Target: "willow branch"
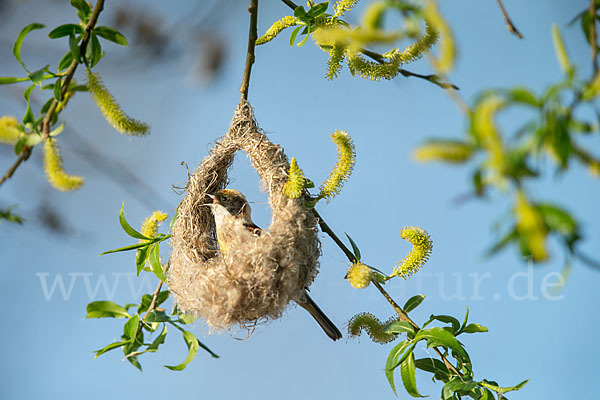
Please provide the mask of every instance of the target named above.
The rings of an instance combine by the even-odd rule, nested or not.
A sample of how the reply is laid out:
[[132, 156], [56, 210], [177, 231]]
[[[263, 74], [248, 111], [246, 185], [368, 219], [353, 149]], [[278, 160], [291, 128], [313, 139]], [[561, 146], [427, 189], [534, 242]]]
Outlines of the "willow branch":
[[31, 153], [31, 148], [27, 147], [25, 147], [17, 159], [5, 174], [4, 174], [0, 180], [0, 185], [1, 185], [7, 180], [12, 177], [12, 176], [17, 169], [23, 161], [26, 161], [29, 157]]
[[[513, 34], [517, 36], [519, 39], [523, 39], [523, 36], [513, 23], [506, 10], [505, 9], [501, 0], [497, 0], [498, 5], [499, 5], [504, 17], [508, 31]], [[592, 0], [593, 3], [594, 0]]]
[[255, 60], [255, 43], [258, 37], [257, 32], [258, 0], [251, 0], [248, 10], [250, 14], [250, 22], [248, 40], [248, 45], [246, 57], [246, 60], [242, 83], [240, 89], [243, 101], [247, 101], [250, 81], [251, 70]]
[[[316, 210], [317, 209], [312, 208], [313, 213], [317, 219], [322, 231], [330, 236], [332, 239], [345, 254], [349, 261], [353, 263], [357, 261], [354, 255], [343, 243], [331, 229]], [[414, 330], [419, 332], [420, 328], [383, 288], [380, 283], [373, 279], [372, 282], [375, 286], [397, 313], [400, 319], [408, 322], [416, 329]], [[455, 374], [460, 377], [464, 376], [456, 368], [442, 353], [437, 347], [432, 348], [444, 363], [448, 369], [455, 373]]]
[[344, 253], [349, 260], [349, 261], [353, 263], [357, 261], [354, 255], [344, 244], [337, 236], [333, 231], [323, 219], [317, 211], [317, 210], [313, 208], [312, 211], [314, 215], [317, 220], [322, 231], [330, 236], [331, 238], [336, 244]]
[[591, 54], [594, 72], [594, 76], [598, 73], [599, 69], [598, 58], [597, 33], [596, 26], [596, 0], [590, 0], [589, 12], [590, 14], [590, 20], [589, 41], [591, 45]]
[[[80, 45], [80, 53], [84, 54], [91, 36], [91, 32], [96, 25], [99, 15], [103, 9], [105, 0], [98, 0], [93, 10], [89, 21], [84, 30], [82, 41]], [[16, 170], [22, 163], [28, 159], [34, 147], [25, 146], [18, 158], [13, 165], [0, 180], [0, 185], [13, 176]], [[42, 136], [45, 140], [49, 136], [52, 119], [59, 103], [58, 99], [54, 99], [44, 117], [42, 124]], [[74, 59], [68, 68], [65, 72], [65, 77], [62, 83], [61, 92], [61, 100], [63, 99], [73, 78], [78, 65], [78, 60]]]

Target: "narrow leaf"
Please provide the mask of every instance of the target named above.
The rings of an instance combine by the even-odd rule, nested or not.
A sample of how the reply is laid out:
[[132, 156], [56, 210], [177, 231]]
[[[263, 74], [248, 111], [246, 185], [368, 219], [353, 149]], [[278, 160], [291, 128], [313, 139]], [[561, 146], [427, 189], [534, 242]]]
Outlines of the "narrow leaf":
[[0, 77], [0, 85], [10, 84], [20, 82], [28, 81], [31, 78], [27, 77], [20, 78], [16, 77]]
[[345, 233], [352, 247], [354, 255], [357, 261], [360, 261], [361, 259], [361, 255], [360, 251], [358, 247], [351, 237], [346, 233]]
[[198, 340], [194, 335], [194, 334], [186, 330], [182, 330], [184, 340], [188, 349], [188, 355], [184, 361], [180, 364], [173, 366], [164, 365], [167, 368], [176, 371], [180, 371], [186, 368], [187, 364], [194, 359], [198, 351], [200, 342]]
[[461, 331], [464, 333], [471, 333], [488, 332], [488, 328], [477, 323], [472, 323], [468, 325]]
[[74, 32], [77, 34], [82, 34], [83, 30], [80, 25], [70, 24], [64, 24], [52, 30], [48, 35], [49, 38], [54, 39], [67, 36]]
[[424, 295], [416, 295], [407, 300], [403, 307], [404, 313], [408, 313], [416, 308], [422, 303], [426, 296]]
[[139, 315], [136, 314], [129, 318], [129, 320], [125, 323], [124, 328], [124, 336], [128, 339], [129, 339], [133, 340], [135, 337], [137, 333], [139, 326], [140, 319]]
[[106, 317], [119, 318], [129, 318], [130, 316], [125, 308], [111, 301], [94, 301], [96, 302], [89, 303], [86, 308], [87, 314], [86, 318], [102, 318]]
[[405, 389], [410, 396], [415, 397], [426, 397], [419, 394], [416, 384], [415, 367], [415, 361], [414, 354], [412, 351], [400, 366], [400, 371], [403, 384]]
[[94, 29], [94, 32], [99, 36], [105, 39], [120, 45], [127, 46], [129, 45], [125, 37], [121, 33], [114, 29], [109, 27], [103, 26], [99, 26]]
[[517, 391], [524, 387], [528, 382], [530, 380], [528, 379], [514, 386], [510, 387], [500, 387], [491, 383], [488, 381], [484, 379], [483, 381], [479, 382], [480, 385], [498, 393], [506, 393], [512, 391]]
[[157, 278], [166, 283], [166, 276], [164, 273], [162, 265], [160, 259], [160, 247], [159, 243], [156, 243], [151, 251], [149, 261], [153, 272]]
[[24, 69], [27, 71], [25, 65], [21, 59], [21, 49], [23, 41], [25, 38], [31, 31], [43, 28], [46, 26], [39, 23], [32, 23], [23, 28], [19, 34], [14, 44], [13, 48], [13, 52], [14, 56]]
[[95, 353], [96, 353], [94, 358], [98, 358], [101, 355], [107, 352], [120, 347], [128, 343], [123, 341], [122, 342], [118, 342], [112, 343], [99, 350], [96, 350]]
[[134, 238], [139, 239], [152, 240], [152, 239], [145, 236], [140, 233], [130, 226], [130, 225], [127, 221], [124, 216], [124, 203], [123, 201], [122, 206], [119, 215], [119, 221], [122, 228], [128, 235]]

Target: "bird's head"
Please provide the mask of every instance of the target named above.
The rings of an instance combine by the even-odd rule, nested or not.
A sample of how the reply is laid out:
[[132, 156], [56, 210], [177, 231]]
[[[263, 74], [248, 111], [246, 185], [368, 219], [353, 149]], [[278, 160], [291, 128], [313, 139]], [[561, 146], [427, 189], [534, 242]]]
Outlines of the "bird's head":
[[212, 198], [213, 202], [212, 204], [213, 208], [217, 206], [221, 206], [227, 210], [232, 216], [236, 217], [241, 216], [245, 216], [250, 214], [250, 207], [244, 195], [240, 192], [236, 190], [230, 189], [224, 189], [213, 195], [208, 195]]

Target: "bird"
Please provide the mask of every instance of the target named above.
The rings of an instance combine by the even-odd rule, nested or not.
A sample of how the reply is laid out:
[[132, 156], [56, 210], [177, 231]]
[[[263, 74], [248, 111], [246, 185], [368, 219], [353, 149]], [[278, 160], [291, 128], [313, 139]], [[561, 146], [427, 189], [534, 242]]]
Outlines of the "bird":
[[[232, 189], [223, 189], [214, 194], [207, 194], [213, 201], [209, 204], [215, 221], [217, 241], [221, 257], [229, 251], [228, 245], [234, 237], [238, 239], [243, 235], [247, 236], [247, 240], [254, 240], [262, 234], [262, 229], [253, 222], [251, 216], [251, 208], [245, 196], [239, 191]], [[309, 295], [307, 288], [304, 288], [296, 303], [308, 312], [316, 321], [327, 335], [330, 338], [335, 341], [342, 338], [342, 334], [336, 326], [326, 315]]]

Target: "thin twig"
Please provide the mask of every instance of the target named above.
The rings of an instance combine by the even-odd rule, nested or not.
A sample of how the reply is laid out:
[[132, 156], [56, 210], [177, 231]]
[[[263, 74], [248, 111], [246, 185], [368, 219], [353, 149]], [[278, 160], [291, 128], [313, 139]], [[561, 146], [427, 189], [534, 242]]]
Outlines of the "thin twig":
[[597, 35], [596, 24], [596, 0], [590, 0], [589, 12], [590, 14], [590, 22], [589, 41], [591, 45], [591, 54], [594, 72], [594, 76], [596, 76], [599, 70], [598, 57]]
[[[93, 10], [89, 21], [84, 30], [82, 41], [80, 45], [80, 53], [84, 55], [91, 36], [91, 32], [97, 22], [100, 13], [103, 9], [105, 0], [98, 0]], [[31, 154], [33, 147], [25, 146], [20, 155], [13, 165], [0, 180], [0, 186], [8, 179], [11, 178], [15, 171], [22, 163], [22, 162], [27, 160]], [[43, 139], [48, 139], [50, 132], [50, 127], [53, 116], [59, 103], [58, 99], [54, 99], [44, 117], [42, 124], [42, 135]], [[62, 83], [61, 92], [61, 100], [64, 98], [78, 65], [78, 60], [74, 59], [68, 68], [65, 72], [65, 77]]]
[[163, 283], [164, 282], [160, 281], [154, 293], [147, 311], [142, 319], [142, 322], [146, 319], [150, 312], [155, 310], [154, 309], [156, 308], [156, 304], [158, 296], [162, 287]]
[[251, 70], [255, 60], [255, 43], [258, 36], [257, 33], [258, 0], [251, 0], [248, 10], [250, 14], [250, 21], [246, 59], [242, 83], [240, 89], [243, 101], [247, 101], [250, 81]]
[[24, 147], [21, 153], [15, 162], [3, 176], [0, 180], [0, 185], [1, 185], [7, 180], [12, 177], [12, 176], [22, 162], [27, 160], [31, 154], [31, 148], [27, 147]]
[[[451, 83], [441, 82], [438, 76], [434, 74], [429, 75], [425, 75], [419, 74], [399, 67], [399, 72], [405, 77], [413, 77], [425, 80], [434, 84], [444, 89], [449, 89], [460, 90], [457, 86]], [[359, 48], [358, 51], [377, 62], [380, 64], [384, 64], [386, 62], [384, 57], [379, 53], [363, 48]], [[297, 7], [292, 1], [286, 0], [281, 1], [293, 10]]]
[[[506, 10], [505, 9], [501, 0], [497, 0], [497, 2], [500, 7], [502, 12], [509, 32], [515, 35], [520, 39], [523, 39], [523, 36], [513, 23]], [[593, 3], [594, 0], [592, 0]]]
[[281, 1], [293, 10], [298, 7], [298, 6], [291, 1], [289, 0], [283, 0]]
[[357, 261], [354, 255], [344, 244], [331, 229], [323, 219], [317, 211], [317, 210], [313, 208], [312, 211], [319, 224], [320, 227], [323, 232], [328, 234], [336, 244], [345, 254], [349, 261], [353, 263]]

